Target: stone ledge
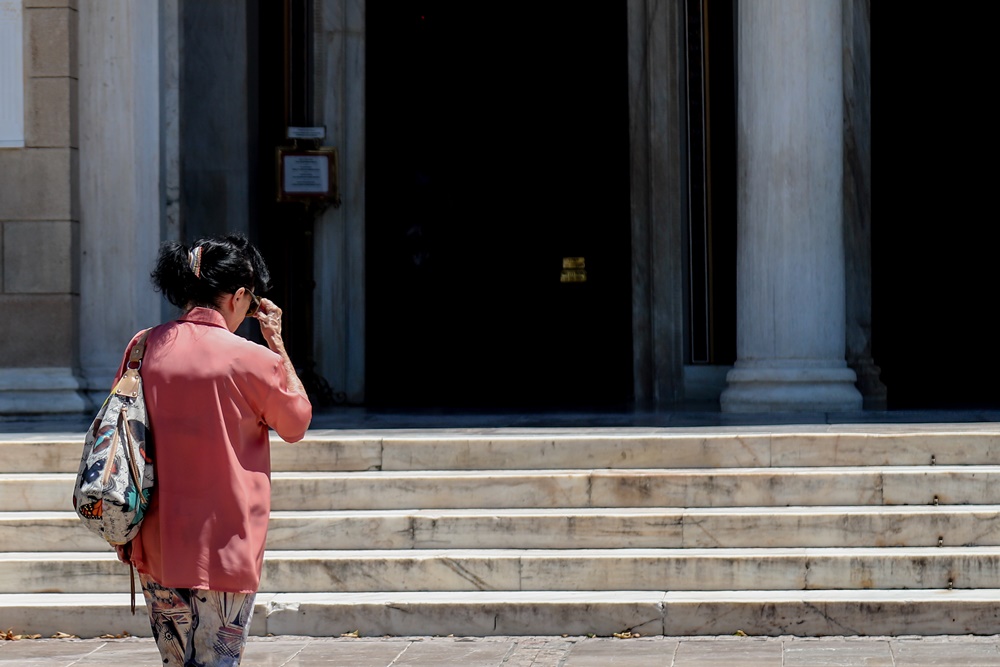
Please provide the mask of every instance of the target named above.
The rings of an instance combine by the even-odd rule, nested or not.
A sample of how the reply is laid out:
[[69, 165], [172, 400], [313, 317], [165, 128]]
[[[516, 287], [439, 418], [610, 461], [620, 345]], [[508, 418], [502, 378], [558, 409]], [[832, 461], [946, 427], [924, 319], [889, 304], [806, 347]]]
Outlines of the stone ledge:
[[48, 367], [50, 368], [0, 368], [0, 415], [71, 413], [82, 413], [88, 408], [87, 404], [80, 392], [81, 386], [79, 380], [70, 368]]
[[[614, 431], [549, 434], [499, 434], [488, 438], [428, 430], [418, 436], [385, 436], [375, 431], [361, 432], [310, 430], [302, 441], [290, 445], [271, 433], [272, 471], [277, 472], [314, 472], [319, 470], [347, 472], [445, 470], [489, 471], [514, 470], [622, 469], [783, 468], [810, 467], [1000, 465], [1000, 428], [994, 424], [943, 424], [933, 428], [894, 425], [891, 430], [865, 432], [860, 426], [822, 434], [803, 428], [800, 432], [754, 433], [713, 432], [701, 435]], [[23, 422], [0, 434], [0, 445], [13, 455], [6, 458], [16, 467], [7, 472], [76, 472], [79, 435], [90, 425], [85, 415], [76, 423]], [[15, 455], [19, 446], [42, 444], [66, 450], [52, 460], [54, 467], [28, 469]], [[3, 384], [5, 370], [0, 370], [0, 391], [12, 388]], [[25, 369], [9, 369], [19, 374]]]
[[[966, 590], [989, 588], [996, 583], [1000, 569], [1000, 547], [860, 547], [854, 548], [596, 549], [444, 549], [267, 551], [260, 591], [311, 594], [330, 592], [358, 593], [439, 591], [443, 592], [581, 592], [635, 590], [707, 591], [770, 590], [947, 590], [950, 585]], [[0, 552], [0, 593], [106, 593], [128, 588], [128, 569], [110, 552]]]
[[[279, 635], [330, 637], [357, 630], [361, 636], [412, 636], [583, 635], [592, 633], [602, 637], [627, 630], [650, 636], [685, 636], [730, 635], [738, 631], [757, 636], [821, 636], [994, 635], [998, 626], [1000, 589], [967, 591], [756, 591], [692, 593], [621, 591], [606, 593], [584, 592], [396, 593], [258, 594], [251, 629], [252, 636]], [[137, 614], [130, 615], [128, 592], [116, 594], [70, 595], [66, 594], [0, 595], [0, 626], [24, 633], [53, 634], [61, 631], [87, 638], [122, 630], [143, 638], [151, 635], [141, 596], [136, 596]]]
[[[335, 511], [300, 512], [279, 510], [271, 514], [267, 541], [270, 550], [344, 549], [502, 549], [514, 545], [522, 549], [559, 549], [571, 544], [575, 549], [622, 548], [768, 548], [992, 546], [1000, 546], [1000, 505], [689, 509], [632, 508], [536, 509]], [[0, 511], [0, 542], [7, 551], [59, 552], [64, 551], [109, 551], [106, 542], [86, 530], [73, 511], [48, 511], [42, 512]]]

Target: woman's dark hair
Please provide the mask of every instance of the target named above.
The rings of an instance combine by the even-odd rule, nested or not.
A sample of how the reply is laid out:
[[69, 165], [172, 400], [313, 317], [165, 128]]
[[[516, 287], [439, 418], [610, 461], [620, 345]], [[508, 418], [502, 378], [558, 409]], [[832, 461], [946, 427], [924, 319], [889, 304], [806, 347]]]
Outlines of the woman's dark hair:
[[151, 279], [156, 290], [162, 292], [172, 304], [182, 309], [191, 306], [214, 307], [221, 295], [233, 293], [241, 287], [252, 289], [255, 294], [262, 295], [270, 288], [270, 276], [265, 262], [258, 249], [241, 234], [228, 235], [201, 239], [188, 247], [176, 242], [168, 241], [161, 244], [155, 267], [151, 274]]

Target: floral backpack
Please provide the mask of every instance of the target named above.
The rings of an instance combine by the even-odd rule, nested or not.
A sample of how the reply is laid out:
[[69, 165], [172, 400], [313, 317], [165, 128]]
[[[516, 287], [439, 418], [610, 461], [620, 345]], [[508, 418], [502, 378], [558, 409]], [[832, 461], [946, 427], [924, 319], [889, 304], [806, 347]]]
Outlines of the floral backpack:
[[132, 349], [124, 374], [99, 411], [87, 433], [73, 495], [73, 505], [79, 517], [88, 528], [115, 546], [126, 544], [137, 534], [145, 511], [149, 503], [154, 483], [154, 470], [152, 456], [153, 444], [139, 371], [149, 330], [146, 330]]

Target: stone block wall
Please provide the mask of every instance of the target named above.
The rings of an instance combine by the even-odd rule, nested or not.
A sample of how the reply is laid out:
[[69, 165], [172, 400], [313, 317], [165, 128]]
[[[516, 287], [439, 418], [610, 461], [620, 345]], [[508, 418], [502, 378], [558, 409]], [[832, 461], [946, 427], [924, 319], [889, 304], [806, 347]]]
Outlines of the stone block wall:
[[78, 21], [77, 0], [23, 0], [24, 78], [24, 148], [0, 148], [0, 308], [4, 313], [0, 325], [0, 414], [28, 412], [63, 412], [84, 409], [82, 399], [77, 395], [74, 368], [78, 365], [77, 338], [79, 290], [79, 177], [77, 106], [78, 83], [77, 44]]

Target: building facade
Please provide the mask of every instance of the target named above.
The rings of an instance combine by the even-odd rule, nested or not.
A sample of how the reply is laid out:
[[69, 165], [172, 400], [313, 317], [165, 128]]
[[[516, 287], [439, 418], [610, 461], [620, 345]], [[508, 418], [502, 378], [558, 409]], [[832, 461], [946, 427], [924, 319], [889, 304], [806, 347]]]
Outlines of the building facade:
[[[390, 408], [533, 409], [648, 407], [752, 412], [881, 410], [893, 402], [884, 380], [872, 321], [897, 319], [892, 293], [872, 286], [880, 253], [871, 210], [870, 0], [624, 0], [596, 13], [484, 3], [389, 3], [361, 0], [228, 1], [152, 0], [0, 0], [5, 64], [0, 82], [0, 214], [2, 270], [0, 328], [0, 414], [84, 412], [107, 391], [124, 344], [136, 330], [174, 315], [147, 280], [159, 242], [240, 230], [262, 247], [277, 278], [273, 297], [285, 310], [292, 355], [318, 402]], [[338, 197], [282, 200], [279, 151], [335, 147]], [[906, 358], [889, 355], [905, 408], [908, 382]], [[290, 128], [321, 128], [321, 139], [290, 139]], [[975, 386], [960, 396], [968, 404], [992, 399]]]

